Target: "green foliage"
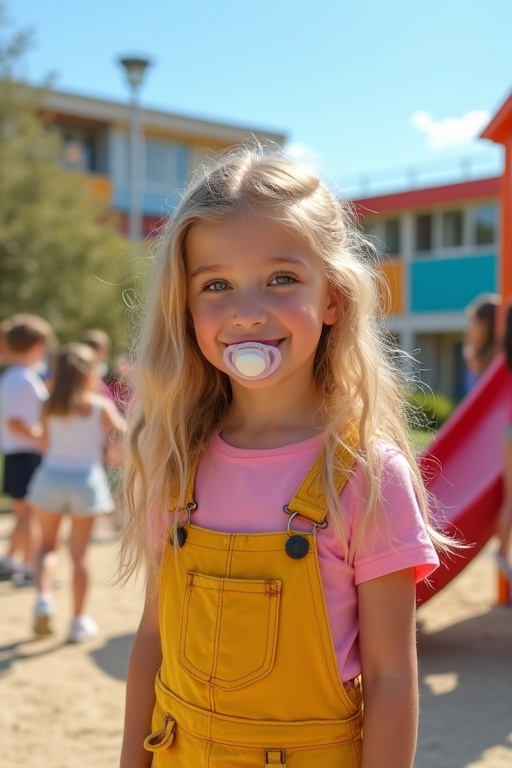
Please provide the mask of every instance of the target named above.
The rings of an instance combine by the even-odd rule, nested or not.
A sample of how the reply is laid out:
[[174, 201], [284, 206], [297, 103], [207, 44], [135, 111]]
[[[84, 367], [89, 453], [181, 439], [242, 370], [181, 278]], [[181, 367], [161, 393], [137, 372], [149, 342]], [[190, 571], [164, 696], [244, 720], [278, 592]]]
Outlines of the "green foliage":
[[421, 391], [412, 393], [408, 393], [407, 397], [410, 408], [410, 424], [413, 429], [422, 430], [437, 430], [448, 418], [454, 409], [455, 405], [451, 399], [441, 394]]
[[89, 185], [83, 176], [59, 170], [61, 149], [59, 136], [41, 116], [40, 105], [42, 90], [27, 87], [18, 74], [31, 37], [25, 33], [10, 33], [3, 6], [0, 1], [0, 319], [21, 311], [39, 314], [50, 322], [61, 341], [71, 340], [87, 327], [101, 327], [112, 337], [115, 344], [126, 345], [124, 290], [132, 286], [133, 270], [127, 241], [118, 234], [116, 223], [104, 204], [93, 198]]
[[414, 454], [421, 450], [431, 442], [434, 438], [435, 432], [431, 430], [417, 430], [415, 429], [410, 431], [409, 435], [410, 437], [410, 441]]

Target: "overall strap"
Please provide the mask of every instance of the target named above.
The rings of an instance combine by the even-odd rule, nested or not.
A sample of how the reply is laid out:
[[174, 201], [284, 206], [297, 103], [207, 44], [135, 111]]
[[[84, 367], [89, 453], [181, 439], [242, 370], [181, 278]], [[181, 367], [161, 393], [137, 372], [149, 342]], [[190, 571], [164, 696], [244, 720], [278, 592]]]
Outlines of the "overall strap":
[[[327, 515], [327, 508], [322, 480], [322, 473], [325, 460], [325, 452], [322, 452], [311, 468], [306, 477], [287, 506], [290, 513], [296, 512], [316, 525], [320, 525], [325, 519]], [[348, 447], [340, 445], [336, 451], [337, 463], [334, 472], [334, 480], [338, 496], [348, 480], [350, 471], [353, 467], [356, 461], [350, 449], [355, 449], [358, 444], [358, 437], [356, 427], [351, 427], [345, 438], [345, 443]]]
[[[183, 507], [185, 510], [189, 504], [193, 504], [194, 502], [195, 479], [199, 461], [197, 459], [190, 467], [185, 496], [185, 501]], [[169, 509], [171, 512], [178, 509], [179, 501], [179, 495], [177, 489], [171, 493], [169, 504]]]

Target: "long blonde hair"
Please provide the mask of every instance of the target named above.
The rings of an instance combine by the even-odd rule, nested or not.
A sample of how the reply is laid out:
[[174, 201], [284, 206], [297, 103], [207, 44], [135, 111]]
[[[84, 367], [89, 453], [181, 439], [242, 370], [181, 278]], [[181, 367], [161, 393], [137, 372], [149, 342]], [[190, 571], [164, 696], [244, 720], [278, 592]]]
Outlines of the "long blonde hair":
[[[145, 305], [145, 319], [135, 346], [133, 378], [136, 392], [130, 415], [124, 495], [126, 522], [120, 553], [120, 578], [128, 578], [145, 560], [155, 567], [158, 547], [149, 532], [148, 515], [157, 515], [164, 529], [171, 493], [178, 496], [183, 506], [189, 472], [204, 451], [213, 432], [220, 428], [231, 398], [229, 377], [211, 365], [200, 352], [186, 308], [187, 291], [185, 265], [187, 241], [193, 228], [255, 210], [306, 238], [325, 266], [327, 275], [342, 297], [342, 314], [334, 325], [324, 327], [315, 359], [314, 376], [323, 400], [322, 420], [325, 425], [326, 459], [323, 478], [329, 512], [336, 525], [346, 553], [349, 545], [334, 481], [337, 447], [346, 441], [346, 425], [356, 423], [359, 435], [358, 448], [349, 447], [366, 475], [368, 491], [364, 523], [356, 537], [362, 537], [376, 514], [381, 474], [377, 441], [381, 439], [396, 446], [409, 460], [418, 499], [428, 526], [427, 496], [408, 440], [405, 408], [404, 383], [389, 346], [380, 314], [382, 283], [379, 270], [371, 262], [372, 249], [359, 230], [349, 206], [341, 203], [313, 170], [293, 160], [280, 151], [245, 145], [222, 155], [200, 171], [162, 232]], [[443, 540], [429, 527], [433, 538]]]

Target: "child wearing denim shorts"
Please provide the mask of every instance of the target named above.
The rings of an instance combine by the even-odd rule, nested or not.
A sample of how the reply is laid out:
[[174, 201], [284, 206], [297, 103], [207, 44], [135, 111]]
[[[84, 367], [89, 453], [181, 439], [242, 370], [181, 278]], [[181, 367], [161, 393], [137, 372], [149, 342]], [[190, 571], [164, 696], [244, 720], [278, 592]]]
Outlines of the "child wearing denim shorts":
[[69, 550], [73, 563], [73, 615], [69, 635], [70, 642], [80, 642], [97, 634], [97, 627], [93, 619], [83, 612], [89, 579], [86, 557], [94, 520], [98, 515], [111, 512], [114, 506], [103, 465], [104, 446], [108, 435], [125, 430], [125, 422], [112, 401], [97, 393], [98, 366], [95, 351], [83, 344], [74, 343], [63, 347], [56, 357], [50, 395], [42, 414], [43, 433], [46, 446], [45, 455], [29, 486], [29, 497], [37, 513], [41, 528], [42, 544], [36, 564], [36, 580], [38, 591], [34, 612], [34, 632], [39, 635], [51, 634], [54, 630], [53, 622], [55, 611], [52, 588], [59, 528], [64, 514], [71, 516], [71, 532], [69, 542]]

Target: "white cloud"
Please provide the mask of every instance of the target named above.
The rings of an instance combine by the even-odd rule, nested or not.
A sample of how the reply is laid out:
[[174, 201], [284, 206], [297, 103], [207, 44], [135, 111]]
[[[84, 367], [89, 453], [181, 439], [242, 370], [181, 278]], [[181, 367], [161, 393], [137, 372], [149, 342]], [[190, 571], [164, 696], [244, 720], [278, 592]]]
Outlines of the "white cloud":
[[293, 143], [286, 144], [284, 148], [287, 154], [299, 161], [314, 166], [321, 166], [322, 160], [320, 153], [312, 147], [305, 144], [297, 143], [291, 142]]
[[490, 120], [490, 112], [483, 110], [473, 110], [457, 118], [453, 117], [436, 120], [426, 111], [416, 111], [411, 116], [410, 121], [413, 126], [426, 135], [427, 139], [427, 147], [434, 149], [440, 149], [453, 146], [460, 146], [471, 143], [479, 134]]

